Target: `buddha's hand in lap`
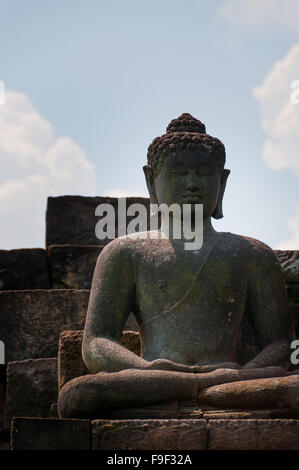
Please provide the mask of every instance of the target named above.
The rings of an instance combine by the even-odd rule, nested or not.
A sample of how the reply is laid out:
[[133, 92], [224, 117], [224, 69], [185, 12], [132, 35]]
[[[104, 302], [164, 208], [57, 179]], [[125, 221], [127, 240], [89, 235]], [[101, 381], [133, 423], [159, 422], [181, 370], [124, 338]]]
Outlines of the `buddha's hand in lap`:
[[149, 362], [147, 366], [146, 365], [146, 370], [161, 370], [179, 372], [193, 373], [197, 373], [202, 372], [201, 367], [196, 365], [188, 365], [176, 363], [166, 359], [156, 359], [156, 360]]
[[206, 365], [201, 365], [197, 363], [193, 365], [188, 365], [176, 363], [166, 359], [157, 359], [148, 363], [147, 370], [163, 370], [179, 372], [194, 373], [204, 373], [211, 372], [218, 369], [240, 369], [243, 367], [238, 364], [234, 362], [226, 362], [214, 364]]
[[196, 364], [196, 366], [200, 368], [200, 371], [198, 372], [206, 373], [211, 372], [218, 369], [240, 369], [243, 367], [242, 366], [235, 362], [221, 362], [223, 363], [210, 364], [204, 365]]

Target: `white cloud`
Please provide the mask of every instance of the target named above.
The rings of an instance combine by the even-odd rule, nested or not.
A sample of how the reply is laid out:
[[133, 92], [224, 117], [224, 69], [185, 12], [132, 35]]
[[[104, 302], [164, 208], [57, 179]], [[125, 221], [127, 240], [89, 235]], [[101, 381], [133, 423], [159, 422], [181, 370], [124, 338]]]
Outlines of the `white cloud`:
[[[255, 88], [253, 93], [259, 104], [262, 121], [261, 124], [266, 136], [262, 151], [263, 158], [272, 169], [277, 170], [288, 169], [293, 170], [299, 178], [299, 103], [292, 103], [291, 96], [295, 91], [290, 87], [294, 81], [299, 79], [299, 44], [295, 44], [286, 55], [283, 59], [275, 63], [261, 85]], [[296, 213], [287, 223], [292, 234], [290, 239], [282, 243], [278, 248], [291, 249], [299, 248], [299, 204]], [[298, 90], [295, 90], [297, 96], [298, 98]]]
[[113, 189], [104, 191], [102, 195], [104, 196], [111, 197], [149, 197], [148, 193], [136, 190], [137, 191], [132, 190], [128, 190], [117, 188], [111, 188]]
[[265, 78], [262, 84], [254, 89], [254, 95], [259, 103], [262, 120], [262, 127], [267, 136], [262, 151], [263, 157], [270, 167], [277, 170], [289, 168], [294, 170], [299, 175], [299, 110], [299, 104], [292, 104], [291, 99], [291, 94], [295, 91], [290, 87], [293, 81], [299, 79], [299, 44], [295, 44], [283, 59], [276, 63]]
[[285, 27], [293, 33], [298, 36], [299, 8], [299, 4], [298, 0], [227, 0], [220, 6], [219, 13], [222, 18], [234, 25], [242, 27], [246, 27], [251, 30], [263, 30], [268, 27]]
[[96, 195], [96, 179], [93, 165], [88, 159], [83, 150], [69, 137], [56, 137], [52, 125], [38, 113], [26, 95], [13, 91], [6, 91], [5, 104], [0, 105], [0, 216], [1, 223], [0, 242], [0, 249], [5, 249], [38, 246], [44, 246], [45, 211], [47, 197], [67, 194]]
[[287, 224], [290, 229], [291, 233], [291, 238], [281, 243], [277, 246], [277, 249], [286, 250], [298, 250], [299, 244], [299, 203], [298, 203], [296, 208], [296, 212], [294, 216], [287, 220]]

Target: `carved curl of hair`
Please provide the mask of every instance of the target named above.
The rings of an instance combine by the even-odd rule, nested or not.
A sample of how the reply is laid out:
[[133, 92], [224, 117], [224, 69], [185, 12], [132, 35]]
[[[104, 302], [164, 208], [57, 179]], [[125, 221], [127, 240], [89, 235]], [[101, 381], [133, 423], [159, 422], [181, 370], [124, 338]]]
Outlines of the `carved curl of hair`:
[[199, 151], [201, 155], [205, 155], [210, 156], [216, 160], [221, 169], [224, 169], [225, 159], [225, 148], [220, 140], [205, 133], [205, 125], [186, 112], [178, 118], [171, 121], [166, 130], [166, 133], [160, 137], [155, 138], [148, 148], [147, 158], [148, 164], [154, 171], [158, 175], [163, 161], [167, 156], [186, 149]]

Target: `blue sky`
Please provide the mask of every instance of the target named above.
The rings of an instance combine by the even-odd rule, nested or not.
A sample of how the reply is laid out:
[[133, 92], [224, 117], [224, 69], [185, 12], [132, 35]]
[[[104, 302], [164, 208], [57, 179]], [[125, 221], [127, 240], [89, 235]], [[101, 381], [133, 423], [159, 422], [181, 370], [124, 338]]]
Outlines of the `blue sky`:
[[[104, 195], [134, 195], [147, 194], [142, 169], [146, 161], [147, 148], [155, 136], [163, 134], [169, 121], [184, 112], [189, 112], [206, 124], [207, 132], [221, 139], [227, 150], [227, 166], [231, 171], [224, 202], [224, 219], [214, 223], [215, 228], [255, 237], [275, 248], [298, 248], [299, 239], [298, 180], [298, 135], [288, 122], [299, 123], [299, 106], [289, 104], [291, 80], [299, 80], [299, 52], [293, 49], [299, 42], [295, 24], [299, 19], [299, 11], [294, 0], [285, 0], [283, 15], [277, 0], [154, 0], [150, 2], [133, 0], [80, 0], [22, 1], [0, 1], [1, 10], [0, 51], [1, 60], [0, 79], [6, 84], [6, 105], [0, 105], [0, 215], [4, 225], [0, 239], [0, 247], [5, 249], [36, 246], [44, 246], [44, 215], [47, 195], [69, 194]], [[253, 90], [261, 85], [259, 97], [254, 97]], [[276, 83], [281, 87], [279, 98]]]

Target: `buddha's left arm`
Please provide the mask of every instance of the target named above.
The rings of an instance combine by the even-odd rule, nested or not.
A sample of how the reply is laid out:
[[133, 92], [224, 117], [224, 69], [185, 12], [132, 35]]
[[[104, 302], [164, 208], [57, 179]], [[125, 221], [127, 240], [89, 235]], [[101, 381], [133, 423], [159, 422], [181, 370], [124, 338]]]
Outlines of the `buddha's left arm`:
[[282, 272], [277, 258], [274, 252], [267, 245], [260, 244], [255, 251], [255, 261], [250, 265], [248, 297], [249, 308], [252, 322], [261, 350], [259, 354], [243, 367], [248, 368], [257, 368], [271, 366], [278, 366], [288, 361], [291, 353], [290, 344], [294, 336], [294, 330], [292, 320], [289, 311], [288, 301]]

